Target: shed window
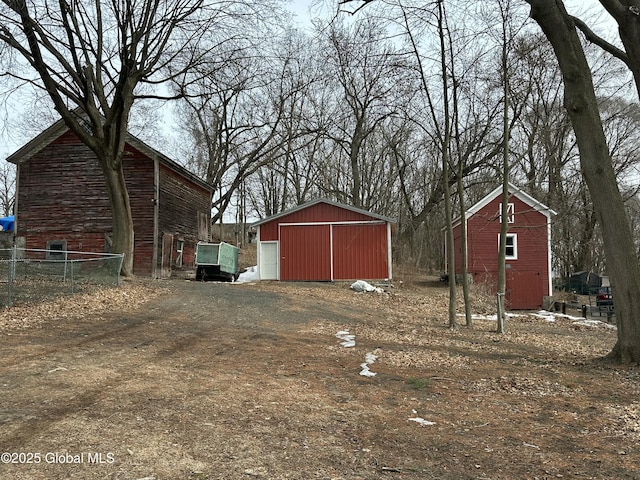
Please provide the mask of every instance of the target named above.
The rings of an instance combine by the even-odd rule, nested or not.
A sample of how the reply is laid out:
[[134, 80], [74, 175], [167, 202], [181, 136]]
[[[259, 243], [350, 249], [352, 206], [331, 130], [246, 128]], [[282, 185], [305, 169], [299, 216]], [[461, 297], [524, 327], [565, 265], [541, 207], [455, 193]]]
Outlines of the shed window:
[[[515, 223], [514, 212], [514, 203], [508, 203], [507, 206], [507, 221], [510, 225], [511, 224]], [[500, 204], [500, 223], [502, 223], [502, 217], [503, 219], [502, 210], [502, 204]]]
[[[517, 260], [518, 256], [517, 239], [517, 234], [507, 234], [506, 239], [506, 245], [505, 260]], [[498, 234], [498, 247], [499, 249], [500, 236]]]
[[66, 240], [48, 240], [46, 244], [46, 260], [64, 260], [66, 252]]

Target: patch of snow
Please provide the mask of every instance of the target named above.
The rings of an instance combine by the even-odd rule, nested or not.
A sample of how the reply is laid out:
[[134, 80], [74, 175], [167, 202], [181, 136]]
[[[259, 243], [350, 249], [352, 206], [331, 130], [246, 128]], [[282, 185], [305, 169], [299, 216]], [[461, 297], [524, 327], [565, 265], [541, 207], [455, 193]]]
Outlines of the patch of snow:
[[582, 326], [600, 328], [598, 327], [603, 327], [616, 330], [618, 328], [614, 325], [609, 324], [598, 320], [581, 319], [581, 320], [573, 322], [573, 325], [578, 325]]
[[361, 376], [370, 377], [372, 377], [376, 375], [376, 372], [373, 372], [371, 371], [366, 363], [362, 363], [364, 364], [361, 364], [362, 369], [360, 373]]
[[431, 426], [437, 424], [434, 422], [432, 422], [424, 419], [420, 417], [413, 417], [408, 419], [409, 421], [413, 421], [416, 422], [421, 425], [426, 426]]
[[571, 320], [573, 325], [575, 325], [598, 328], [602, 327], [615, 330], [617, 327], [608, 323], [592, 319], [586, 319], [580, 315], [580, 317], [558, 313], [554, 313], [544, 310], [532, 314], [532, 316], [544, 319], [549, 322], [555, 322], [559, 318]]
[[362, 369], [360, 373], [361, 376], [372, 377], [377, 373], [370, 371], [369, 365], [374, 364], [378, 357], [374, 354], [370, 352], [365, 355], [365, 362], [360, 365]]
[[373, 286], [366, 282], [367, 281], [359, 280], [355, 282], [349, 287], [353, 290], [357, 292], [369, 292], [384, 293], [384, 290], [381, 288]]
[[236, 281], [238, 283], [245, 283], [257, 281], [259, 280], [258, 266], [252, 266], [245, 269], [245, 272], [242, 272], [238, 277]]
[[355, 335], [350, 334], [348, 331], [338, 331], [335, 336], [341, 340], [343, 340], [341, 344], [341, 346], [346, 348], [353, 347], [356, 345], [355, 339]]
[[[472, 314], [472, 319], [475, 320], [480, 320], [495, 321], [497, 320], [497, 316], [496, 314], [488, 315]], [[524, 316], [520, 314], [508, 313], [506, 314], [507, 318], [514, 318], [522, 316]], [[463, 317], [466, 315], [464, 314], [460, 314], [460, 313], [456, 315], [459, 317]]]

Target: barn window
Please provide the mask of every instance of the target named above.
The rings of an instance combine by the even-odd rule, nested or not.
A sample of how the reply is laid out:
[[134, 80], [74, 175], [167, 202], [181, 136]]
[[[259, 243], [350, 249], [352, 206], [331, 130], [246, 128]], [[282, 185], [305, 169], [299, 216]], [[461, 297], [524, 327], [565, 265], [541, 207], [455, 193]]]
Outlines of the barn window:
[[[512, 203], [508, 203], [507, 206], [507, 220], [509, 224], [511, 224], [515, 223], [514, 212], [514, 204]], [[500, 223], [502, 223], [502, 204], [500, 204]]]
[[46, 260], [64, 260], [66, 251], [66, 240], [48, 240], [46, 243]]
[[[506, 243], [505, 260], [517, 260], [518, 256], [517, 239], [517, 234], [507, 234], [506, 239]], [[498, 235], [498, 247], [500, 240], [500, 235]]]

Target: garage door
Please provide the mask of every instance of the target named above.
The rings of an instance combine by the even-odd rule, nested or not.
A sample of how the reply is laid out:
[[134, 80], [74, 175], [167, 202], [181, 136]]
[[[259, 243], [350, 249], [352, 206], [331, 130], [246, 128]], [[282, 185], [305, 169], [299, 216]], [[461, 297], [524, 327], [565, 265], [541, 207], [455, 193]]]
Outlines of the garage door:
[[330, 225], [290, 225], [280, 227], [280, 279], [287, 281], [331, 281], [331, 246]]
[[334, 279], [338, 280], [377, 279], [384, 279], [389, 277], [387, 239], [387, 229], [386, 224], [358, 224], [354, 225], [333, 225], [333, 267]]

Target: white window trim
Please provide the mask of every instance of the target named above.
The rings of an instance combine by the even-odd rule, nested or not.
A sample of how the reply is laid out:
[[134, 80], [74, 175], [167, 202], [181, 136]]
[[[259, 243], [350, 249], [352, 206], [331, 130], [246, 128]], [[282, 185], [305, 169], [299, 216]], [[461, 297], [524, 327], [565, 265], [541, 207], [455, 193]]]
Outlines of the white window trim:
[[[508, 203], [507, 206], [507, 220], [509, 224], [511, 224], [515, 223], [515, 210], [514, 203]], [[502, 223], [502, 203], [500, 203], [500, 223]]]
[[[517, 260], [518, 258], [518, 249], [517, 234], [515, 233], [507, 233], [507, 242], [509, 238], [513, 238], [513, 248], [514, 254], [512, 255], [505, 254], [505, 260]], [[500, 241], [500, 234], [498, 234], [498, 249], [499, 251]], [[507, 245], [507, 249], [509, 247], [508, 243]]]

